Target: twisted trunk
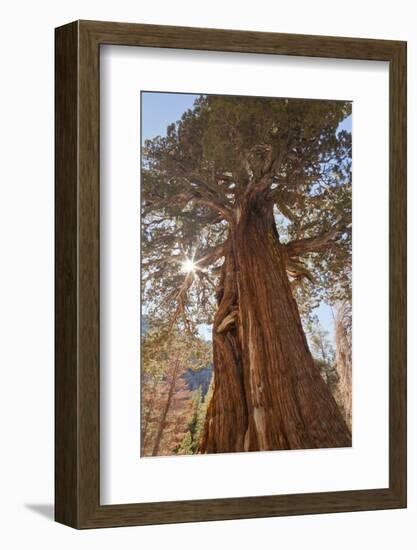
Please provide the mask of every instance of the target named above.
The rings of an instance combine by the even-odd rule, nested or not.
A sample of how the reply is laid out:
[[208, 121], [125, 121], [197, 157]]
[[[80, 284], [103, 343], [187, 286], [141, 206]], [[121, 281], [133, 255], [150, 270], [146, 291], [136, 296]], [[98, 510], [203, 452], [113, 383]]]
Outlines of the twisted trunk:
[[247, 197], [238, 211], [228, 239], [218, 295], [218, 307], [213, 327], [214, 377], [214, 393], [208, 409], [200, 450], [205, 453], [334, 447], [351, 446], [351, 435], [331, 393], [322, 378], [309, 350], [296, 303], [293, 297], [286, 271], [286, 248], [280, 244], [273, 216], [273, 205], [260, 196]]

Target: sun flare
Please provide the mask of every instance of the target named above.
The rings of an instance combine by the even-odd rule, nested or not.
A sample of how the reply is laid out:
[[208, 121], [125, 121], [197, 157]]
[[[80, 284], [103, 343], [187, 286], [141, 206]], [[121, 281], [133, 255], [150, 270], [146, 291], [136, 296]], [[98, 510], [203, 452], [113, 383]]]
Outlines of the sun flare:
[[182, 269], [184, 273], [190, 273], [195, 272], [196, 268], [196, 265], [192, 259], [187, 258], [183, 263], [182, 261]]

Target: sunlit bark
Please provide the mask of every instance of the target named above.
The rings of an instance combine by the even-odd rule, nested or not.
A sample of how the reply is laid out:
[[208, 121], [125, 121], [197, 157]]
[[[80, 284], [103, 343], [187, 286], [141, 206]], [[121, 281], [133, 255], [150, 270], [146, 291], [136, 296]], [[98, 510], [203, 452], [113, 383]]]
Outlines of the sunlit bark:
[[351, 435], [332, 395], [322, 378], [309, 350], [297, 307], [286, 272], [286, 253], [279, 240], [274, 221], [272, 206], [260, 193], [248, 197], [237, 211], [235, 223], [229, 234], [228, 245], [218, 296], [219, 304], [213, 328], [214, 356], [214, 393], [207, 415], [204, 435], [201, 444], [201, 452], [223, 452], [334, 447], [351, 446]]

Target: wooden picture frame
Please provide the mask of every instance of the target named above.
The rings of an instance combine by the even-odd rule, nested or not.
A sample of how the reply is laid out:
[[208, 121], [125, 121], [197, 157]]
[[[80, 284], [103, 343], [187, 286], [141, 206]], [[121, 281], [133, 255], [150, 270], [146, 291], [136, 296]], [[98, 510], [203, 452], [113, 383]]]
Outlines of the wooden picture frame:
[[[402, 508], [406, 507], [406, 42], [223, 30], [87, 21], [77, 21], [56, 29], [56, 268], [55, 473], [55, 520], [75, 528], [92, 528], [277, 516]], [[100, 443], [99, 264], [99, 66], [100, 46], [108, 44], [232, 52], [381, 61], [389, 62], [390, 99], [389, 226], [389, 488], [317, 493], [115, 505], [100, 505], [99, 489], [100, 485], [99, 448]]]

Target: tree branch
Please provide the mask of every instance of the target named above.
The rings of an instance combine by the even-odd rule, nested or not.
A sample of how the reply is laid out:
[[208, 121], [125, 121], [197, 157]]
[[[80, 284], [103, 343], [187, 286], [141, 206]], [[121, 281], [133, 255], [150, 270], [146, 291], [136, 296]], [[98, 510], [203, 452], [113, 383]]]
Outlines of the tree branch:
[[173, 315], [170, 320], [169, 327], [169, 332], [171, 332], [175, 323], [179, 316], [182, 316], [185, 325], [188, 331], [190, 330], [190, 326], [189, 321], [187, 317], [186, 310], [187, 295], [188, 291], [192, 285], [195, 276], [193, 272], [189, 272], [186, 276], [179, 290], [175, 294], [172, 298], [177, 302], [177, 306], [175, 311]]
[[185, 208], [191, 201], [198, 205], [206, 206], [214, 211], [218, 214], [221, 214], [223, 218], [229, 221], [233, 220], [232, 212], [230, 209], [213, 198], [206, 198], [201, 196], [201, 192], [197, 194], [183, 192], [161, 201], [156, 200], [147, 202], [143, 209], [143, 215], [148, 215], [151, 211], [164, 209], [170, 207], [180, 207]]
[[[175, 302], [176, 306], [173, 314], [169, 320], [169, 331], [171, 331], [178, 318], [182, 318], [187, 331], [191, 332], [191, 323], [187, 316], [186, 306], [188, 298], [188, 293], [197, 277], [199, 277], [198, 270], [204, 269], [224, 255], [224, 244], [210, 247], [202, 251], [201, 255], [193, 260], [197, 270], [187, 273], [181, 285], [178, 290], [176, 289], [164, 298], [163, 302]], [[159, 259], [160, 263], [178, 262], [178, 255], [173, 258]], [[206, 274], [202, 271], [202, 275], [206, 278]], [[149, 266], [151, 262], [148, 262], [145, 267]], [[157, 259], [154, 263], [158, 263]]]
[[222, 214], [223, 218], [231, 222], [233, 221], [233, 215], [231, 210], [227, 207], [221, 204], [216, 201], [203, 198], [199, 198], [194, 196], [187, 202], [194, 202], [197, 204], [204, 205], [210, 208], [215, 211], [219, 214]]
[[201, 269], [202, 268], [207, 267], [223, 256], [225, 249], [224, 244], [208, 248], [202, 251], [202, 255], [198, 259], [194, 259], [194, 263]]
[[317, 236], [303, 239], [295, 240], [290, 242], [285, 245], [285, 249], [288, 257], [293, 258], [311, 252], [315, 252], [320, 250], [325, 247], [337, 236], [340, 231], [336, 224], [331, 230], [323, 233]]
[[250, 182], [245, 191], [245, 195], [248, 196], [253, 193], [258, 194], [267, 191], [273, 183], [273, 178], [280, 170], [286, 154], [286, 149], [283, 145], [277, 153], [271, 145], [256, 145], [251, 151], [255, 151], [258, 149], [262, 149], [265, 155], [264, 162], [260, 175], [261, 177], [256, 180], [254, 179]]

